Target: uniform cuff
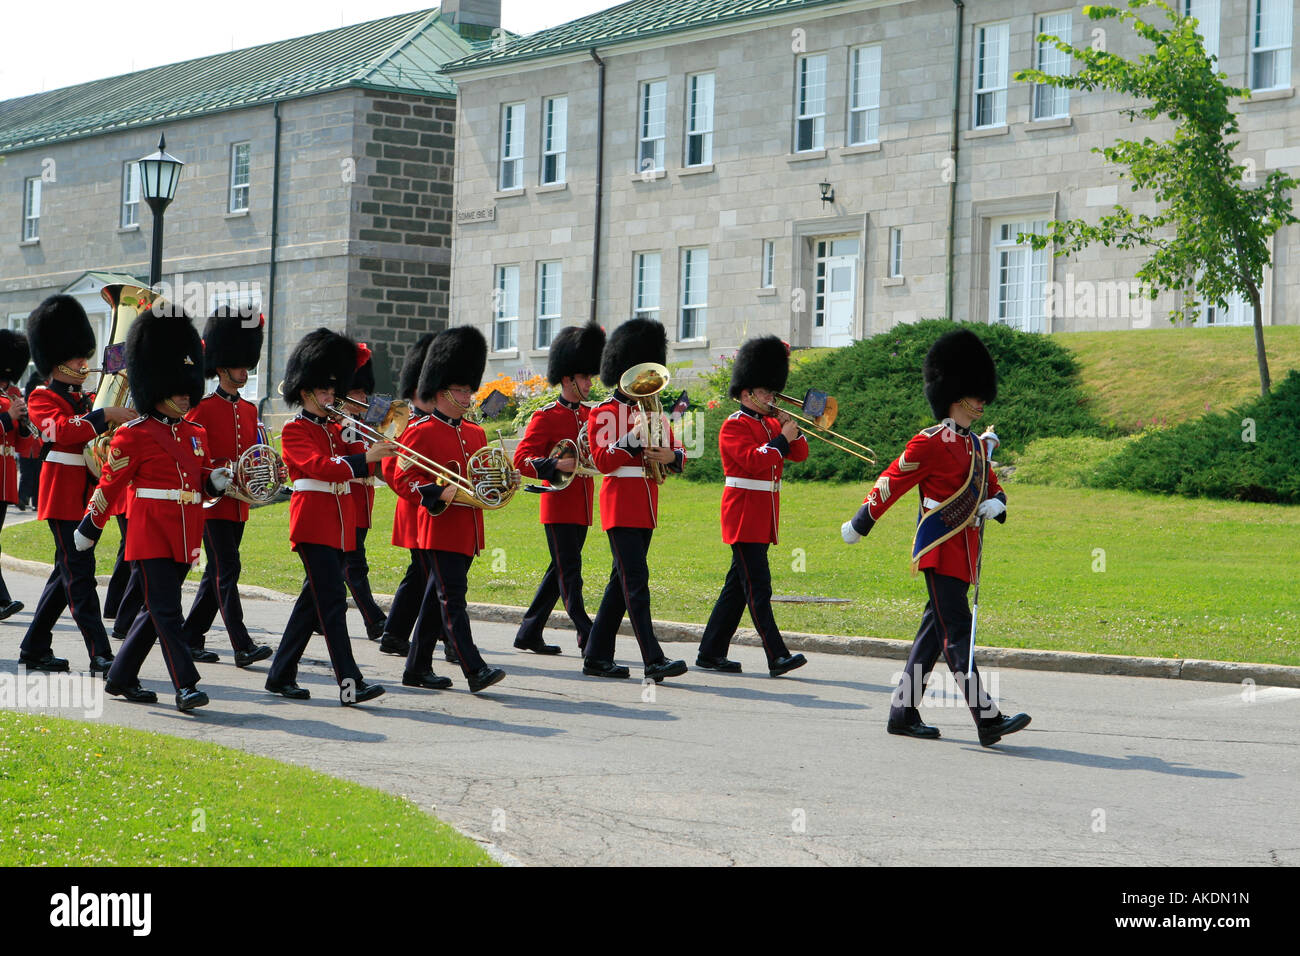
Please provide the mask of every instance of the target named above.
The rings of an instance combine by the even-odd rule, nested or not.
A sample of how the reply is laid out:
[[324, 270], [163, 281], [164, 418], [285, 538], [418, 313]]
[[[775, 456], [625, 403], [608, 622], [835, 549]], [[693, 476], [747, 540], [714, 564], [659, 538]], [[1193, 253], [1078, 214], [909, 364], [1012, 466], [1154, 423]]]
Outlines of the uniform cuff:
[[0, 412], [0, 431], [7, 432], [13, 430], [13, 422], [11, 417], [8, 412]]
[[547, 481], [553, 481], [556, 475], [558, 461], [554, 458], [538, 458], [529, 460], [530, 466], [534, 469], [538, 478]]
[[84, 536], [94, 541], [98, 542], [102, 534], [102, 528], [96, 526], [91, 516], [87, 514], [81, 520], [76, 529]]
[[684, 452], [680, 449], [674, 449], [674, 462], [666, 466], [668, 472], [680, 474], [684, 469]]
[[82, 420], [90, 423], [97, 434], [102, 434], [109, 426], [105, 409], [101, 408], [92, 411], [82, 416]]
[[[1006, 493], [1001, 491], [995, 495], [994, 498], [1002, 502], [1005, 508], [1007, 502]], [[1008, 515], [1005, 510], [994, 519], [1000, 523], [1005, 524]]]
[[856, 532], [865, 537], [869, 533], [875, 522], [870, 514], [868, 505], [864, 503], [855, 514], [851, 520], [851, 524]]
[[768, 442], [768, 446], [778, 451], [783, 458], [788, 457], [789, 451], [789, 442], [784, 434], [779, 434]]
[[365, 453], [350, 454], [352, 455], [343, 456], [344, 460], [351, 467], [354, 477], [363, 478], [369, 476], [369, 464], [366, 460]]

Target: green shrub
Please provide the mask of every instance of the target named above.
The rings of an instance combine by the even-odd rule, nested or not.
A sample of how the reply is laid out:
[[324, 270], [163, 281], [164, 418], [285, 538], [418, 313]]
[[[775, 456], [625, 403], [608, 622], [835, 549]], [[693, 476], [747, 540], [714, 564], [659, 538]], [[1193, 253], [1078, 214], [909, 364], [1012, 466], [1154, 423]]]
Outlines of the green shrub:
[[[538, 394], [521, 402], [514, 416], [512, 423], [515, 433], [521, 436], [534, 411], [553, 402], [560, 396], [561, 390], [560, 386], [553, 386]], [[606, 387], [597, 379], [593, 379], [588, 401], [592, 403], [601, 402], [611, 394], [611, 390]], [[503, 426], [503, 433], [510, 434]]]
[[1042, 438], [1032, 441], [1022, 453], [1007, 452], [995, 454], [995, 461], [1014, 465], [1014, 473], [1002, 476], [1003, 481], [1066, 488], [1086, 487], [1101, 464], [1118, 453], [1133, 440], [1133, 436], [1105, 439], [1088, 436]]

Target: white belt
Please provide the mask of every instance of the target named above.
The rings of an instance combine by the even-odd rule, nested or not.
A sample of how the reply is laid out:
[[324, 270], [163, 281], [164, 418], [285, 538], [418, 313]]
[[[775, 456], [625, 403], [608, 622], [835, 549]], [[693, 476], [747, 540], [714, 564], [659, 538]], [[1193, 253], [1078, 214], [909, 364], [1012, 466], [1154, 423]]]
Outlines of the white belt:
[[924, 509], [931, 510], [940, 506], [942, 502], [929, 497], [923, 497], [922, 501]]
[[749, 490], [767, 492], [779, 492], [781, 485], [781, 481], [767, 481], [727, 476], [725, 480], [725, 486]]
[[71, 466], [86, 467], [85, 461], [83, 455], [54, 451], [50, 451], [46, 456], [45, 461]]
[[135, 488], [134, 495], [135, 499], [148, 499], [178, 501], [184, 504], [198, 504], [203, 502], [203, 495], [196, 491], [173, 489]]
[[371, 477], [351, 478], [349, 483], [371, 486], [373, 487], [376, 483], [376, 479], [372, 476]]
[[19, 454], [16, 448], [7, 447], [3, 449], [3, 453], [7, 455], [16, 459], [19, 458]]
[[336, 495], [351, 494], [350, 483], [345, 481], [334, 483], [313, 479], [298, 479], [292, 482], [292, 492], [302, 492], [306, 491], [327, 493]]
[[643, 466], [621, 466], [606, 476], [608, 477], [631, 478], [644, 478], [645, 474]]

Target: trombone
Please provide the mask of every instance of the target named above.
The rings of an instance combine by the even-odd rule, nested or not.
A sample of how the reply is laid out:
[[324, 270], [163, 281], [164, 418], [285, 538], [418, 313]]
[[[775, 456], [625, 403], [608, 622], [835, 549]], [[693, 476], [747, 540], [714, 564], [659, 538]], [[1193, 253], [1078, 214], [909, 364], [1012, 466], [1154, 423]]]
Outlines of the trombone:
[[[838, 403], [833, 397], [810, 388], [802, 401], [782, 393], [775, 393], [776, 398], [788, 404], [798, 407], [812, 418], [786, 411], [787, 415], [804, 425], [805, 433], [821, 440], [836, 448], [873, 465], [877, 464], [874, 449], [833, 431], [830, 427], [838, 416]], [[774, 402], [769, 404], [775, 416], [781, 411]]]

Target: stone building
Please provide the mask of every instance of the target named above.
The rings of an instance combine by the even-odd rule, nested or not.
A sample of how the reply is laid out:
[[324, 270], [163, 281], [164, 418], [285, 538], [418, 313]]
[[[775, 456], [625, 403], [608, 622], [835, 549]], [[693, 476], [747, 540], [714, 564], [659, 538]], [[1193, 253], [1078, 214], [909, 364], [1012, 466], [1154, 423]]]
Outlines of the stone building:
[[[459, 86], [451, 322], [478, 324], [490, 337], [493, 370], [521, 374], [544, 369], [547, 345], [559, 327], [594, 317], [608, 328], [635, 314], [659, 317], [669, 330], [672, 360], [706, 367], [751, 335], [773, 332], [800, 346], [840, 345], [919, 318], [944, 315], [1044, 332], [1166, 324], [1169, 305], [1131, 299], [1136, 255], [1098, 248], [1067, 259], [1015, 241], [1053, 218], [1095, 217], [1131, 194], [1093, 150], [1119, 137], [1161, 133], [1122, 117], [1123, 99], [1103, 93], [1069, 94], [1011, 79], [1024, 68], [1068, 70], [1070, 59], [1036, 38], [1041, 31], [1131, 54], [1139, 48], [1128, 28], [1109, 24], [1103, 36], [1076, 4], [1030, 0], [635, 0], [579, 20], [478, 51], [445, 68]], [[1205, 42], [1232, 83], [1255, 91], [1240, 107], [1241, 151], [1257, 173], [1300, 166], [1300, 111], [1292, 94], [1292, 0], [1179, 0], [1202, 22]], [[1264, 295], [1265, 322], [1295, 322], [1284, 306], [1300, 275], [1293, 263], [1298, 235], [1293, 227], [1278, 234]], [[1250, 310], [1235, 302], [1229, 310], [1203, 309], [1205, 323], [1247, 322]]]

